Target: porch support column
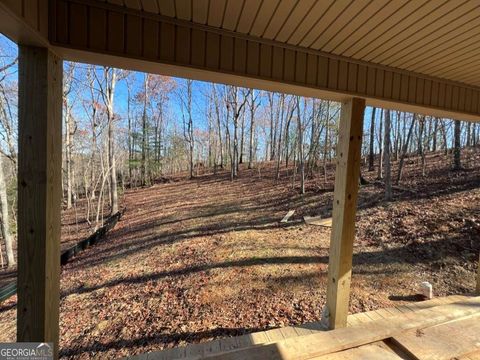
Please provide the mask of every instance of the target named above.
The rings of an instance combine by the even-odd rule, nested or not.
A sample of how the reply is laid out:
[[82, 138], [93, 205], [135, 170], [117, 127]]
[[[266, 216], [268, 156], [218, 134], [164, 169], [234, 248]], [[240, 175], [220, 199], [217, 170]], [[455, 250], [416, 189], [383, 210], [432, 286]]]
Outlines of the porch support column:
[[45, 48], [19, 45], [19, 69], [18, 178], [18, 266], [17, 291], [18, 295], [17, 318], [17, 342], [54, 342], [55, 358], [58, 358], [59, 330], [59, 307], [61, 196], [62, 119], [62, 77], [63, 73], [62, 60]]
[[360, 171], [361, 149], [365, 100], [361, 98], [353, 98], [342, 103], [337, 152], [334, 195], [332, 228], [329, 255], [327, 298], [328, 320], [330, 329], [346, 327], [349, 303], [350, 286], [352, 265], [353, 245], [355, 234], [355, 220]]

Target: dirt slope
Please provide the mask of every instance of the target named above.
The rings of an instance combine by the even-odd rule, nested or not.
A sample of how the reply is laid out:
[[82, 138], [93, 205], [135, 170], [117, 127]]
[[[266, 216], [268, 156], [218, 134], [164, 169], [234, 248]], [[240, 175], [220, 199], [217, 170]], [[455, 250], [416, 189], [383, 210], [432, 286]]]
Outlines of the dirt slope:
[[[110, 358], [276, 327], [318, 320], [325, 301], [330, 229], [305, 225], [302, 220], [303, 215], [329, 215], [331, 210], [334, 169], [330, 169], [327, 184], [321, 172], [307, 182], [307, 195], [302, 196], [291, 185], [291, 169], [283, 171], [280, 181], [274, 180], [272, 163], [259, 170], [242, 169], [240, 178], [231, 183], [226, 173], [219, 176], [205, 174], [193, 180], [178, 179], [149, 188], [128, 191], [125, 197], [126, 213], [107, 240], [81, 254], [62, 269], [61, 330], [61, 353], [64, 358]], [[362, 172], [370, 183], [360, 189], [357, 236], [354, 252], [351, 311], [358, 312], [415, 300], [416, 286], [422, 281], [430, 281], [437, 296], [473, 291], [474, 287], [476, 262], [480, 248], [480, 173], [479, 152], [471, 150], [465, 157], [466, 171], [456, 172], [449, 171], [450, 160], [439, 154], [428, 156], [426, 177], [421, 176], [417, 158], [408, 159], [404, 182], [394, 191], [395, 202], [383, 203], [382, 183], [375, 181], [376, 173]], [[1, 342], [14, 338], [15, 298], [0, 306]], [[278, 223], [290, 208], [297, 210], [288, 224]]]

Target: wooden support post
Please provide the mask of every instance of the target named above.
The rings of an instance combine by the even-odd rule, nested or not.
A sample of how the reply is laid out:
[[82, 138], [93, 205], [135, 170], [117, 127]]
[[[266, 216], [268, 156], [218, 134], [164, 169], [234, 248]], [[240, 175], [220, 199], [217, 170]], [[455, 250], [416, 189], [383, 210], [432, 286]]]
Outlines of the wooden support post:
[[54, 342], [55, 358], [58, 358], [59, 330], [60, 241], [61, 209], [61, 167], [62, 145], [62, 79], [63, 71], [62, 60], [45, 48], [19, 45], [19, 106], [18, 203], [18, 271], [17, 342]]
[[355, 237], [355, 220], [358, 188], [359, 184], [364, 111], [365, 107], [365, 100], [360, 98], [354, 98], [342, 103], [337, 152], [331, 238], [329, 256], [327, 299], [327, 306], [329, 318], [329, 325], [331, 329], [342, 327], [346, 327], [347, 323], [354, 237]]

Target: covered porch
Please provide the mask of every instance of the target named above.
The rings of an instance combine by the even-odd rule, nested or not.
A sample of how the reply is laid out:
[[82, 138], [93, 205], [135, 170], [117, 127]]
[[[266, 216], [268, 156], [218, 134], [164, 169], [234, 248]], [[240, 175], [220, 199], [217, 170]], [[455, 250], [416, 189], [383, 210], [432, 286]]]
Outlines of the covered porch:
[[[19, 69], [18, 292], [17, 341], [53, 341], [58, 352], [59, 334], [60, 222], [62, 89], [62, 60], [77, 61], [255, 88], [339, 101], [342, 105], [336, 172], [332, 230], [328, 271], [327, 322], [330, 329], [346, 328], [349, 321], [354, 323], [401, 309], [348, 316], [348, 310], [364, 112], [368, 105], [470, 121], [480, 120], [480, 73], [477, 68], [480, 52], [474, 45], [480, 30], [470, 24], [479, 10], [474, 1], [460, 4], [451, 0], [437, 6], [433, 2], [421, 1], [399, 7], [397, 3], [352, 1], [349, 5], [343, 2], [208, 1], [46, 0], [32, 1], [0, 0], [0, 30], [20, 45]], [[247, 347], [234, 353], [217, 355], [228, 358], [289, 358], [286, 348], [296, 349], [290, 340], [284, 344]], [[464, 305], [442, 308], [437, 322], [417, 323], [411, 330], [427, 327], [475, 314], [476, 299], [462, 301], [469, 310], [455, 312]], [[276, 341], [274, 333], [289, 333], [304, 337], [303, 329], [288, 328], [251, 337], [266, 337], [249, 345]], [[347, 344], [352, 347], [383, 340], [383, 338], [362, 339], [363, 343]], [[358, 333], [374, 333], [373, 323]], [[408, 314], [397, 318], [399, 326], [407, 320]], [[312, 352], [299, 358], [310, 358], [323, 355]], [[375, 325], [386, 330], [389, 321]], [[314, 334], [308, 335], [307, 341], [317, 341]], [[348, 349], [346, 345], [330, 352]]]

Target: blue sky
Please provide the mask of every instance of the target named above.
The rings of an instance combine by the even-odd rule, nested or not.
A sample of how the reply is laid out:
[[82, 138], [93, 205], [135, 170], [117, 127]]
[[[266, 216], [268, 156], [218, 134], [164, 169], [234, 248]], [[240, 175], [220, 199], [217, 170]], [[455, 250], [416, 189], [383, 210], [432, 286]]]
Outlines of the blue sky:
[[[206, 96], [201, 96], [209, 85], [209, 83], [199, 81], [195, 81], [193, 87], [194, 124], [197, 128], [206, 129], [205, 113], [207, 104]], [[127, 86], [125, 81], [118, 81], [115, 96], [115, 112], [125, 117], [127, 110]], [[3, 62], [7, 63], [17, 56], [18, 50], [16, 45], [3, 35], [0, 35], [0, 46]], [[168, 105], [170, 116], [176, 119], [177, 124], [181, 125], [181, 111], [180, 102], [176, 94], [172, 94]], [[365, 114], [365, 120], [364, 122], [365, 132], [369, 132], [369, 128], [371, 113], [371, 108], [367, 107]], [[140, 87], [143, 81], [144, 73], [138, 72], [134, 72], [136, 87]], [[16, 81], [17, 71], [16, 66], [11, 69], [10, 80]], [[76, 116], [82, 118], [83, 107], [76, 107]], [[175, 78], [178, 86], [184, 86], [185, 79]], [[376, 112], [378, 117], [380, 112]], [[78, 67], [82, 67], [81, 63]]]

